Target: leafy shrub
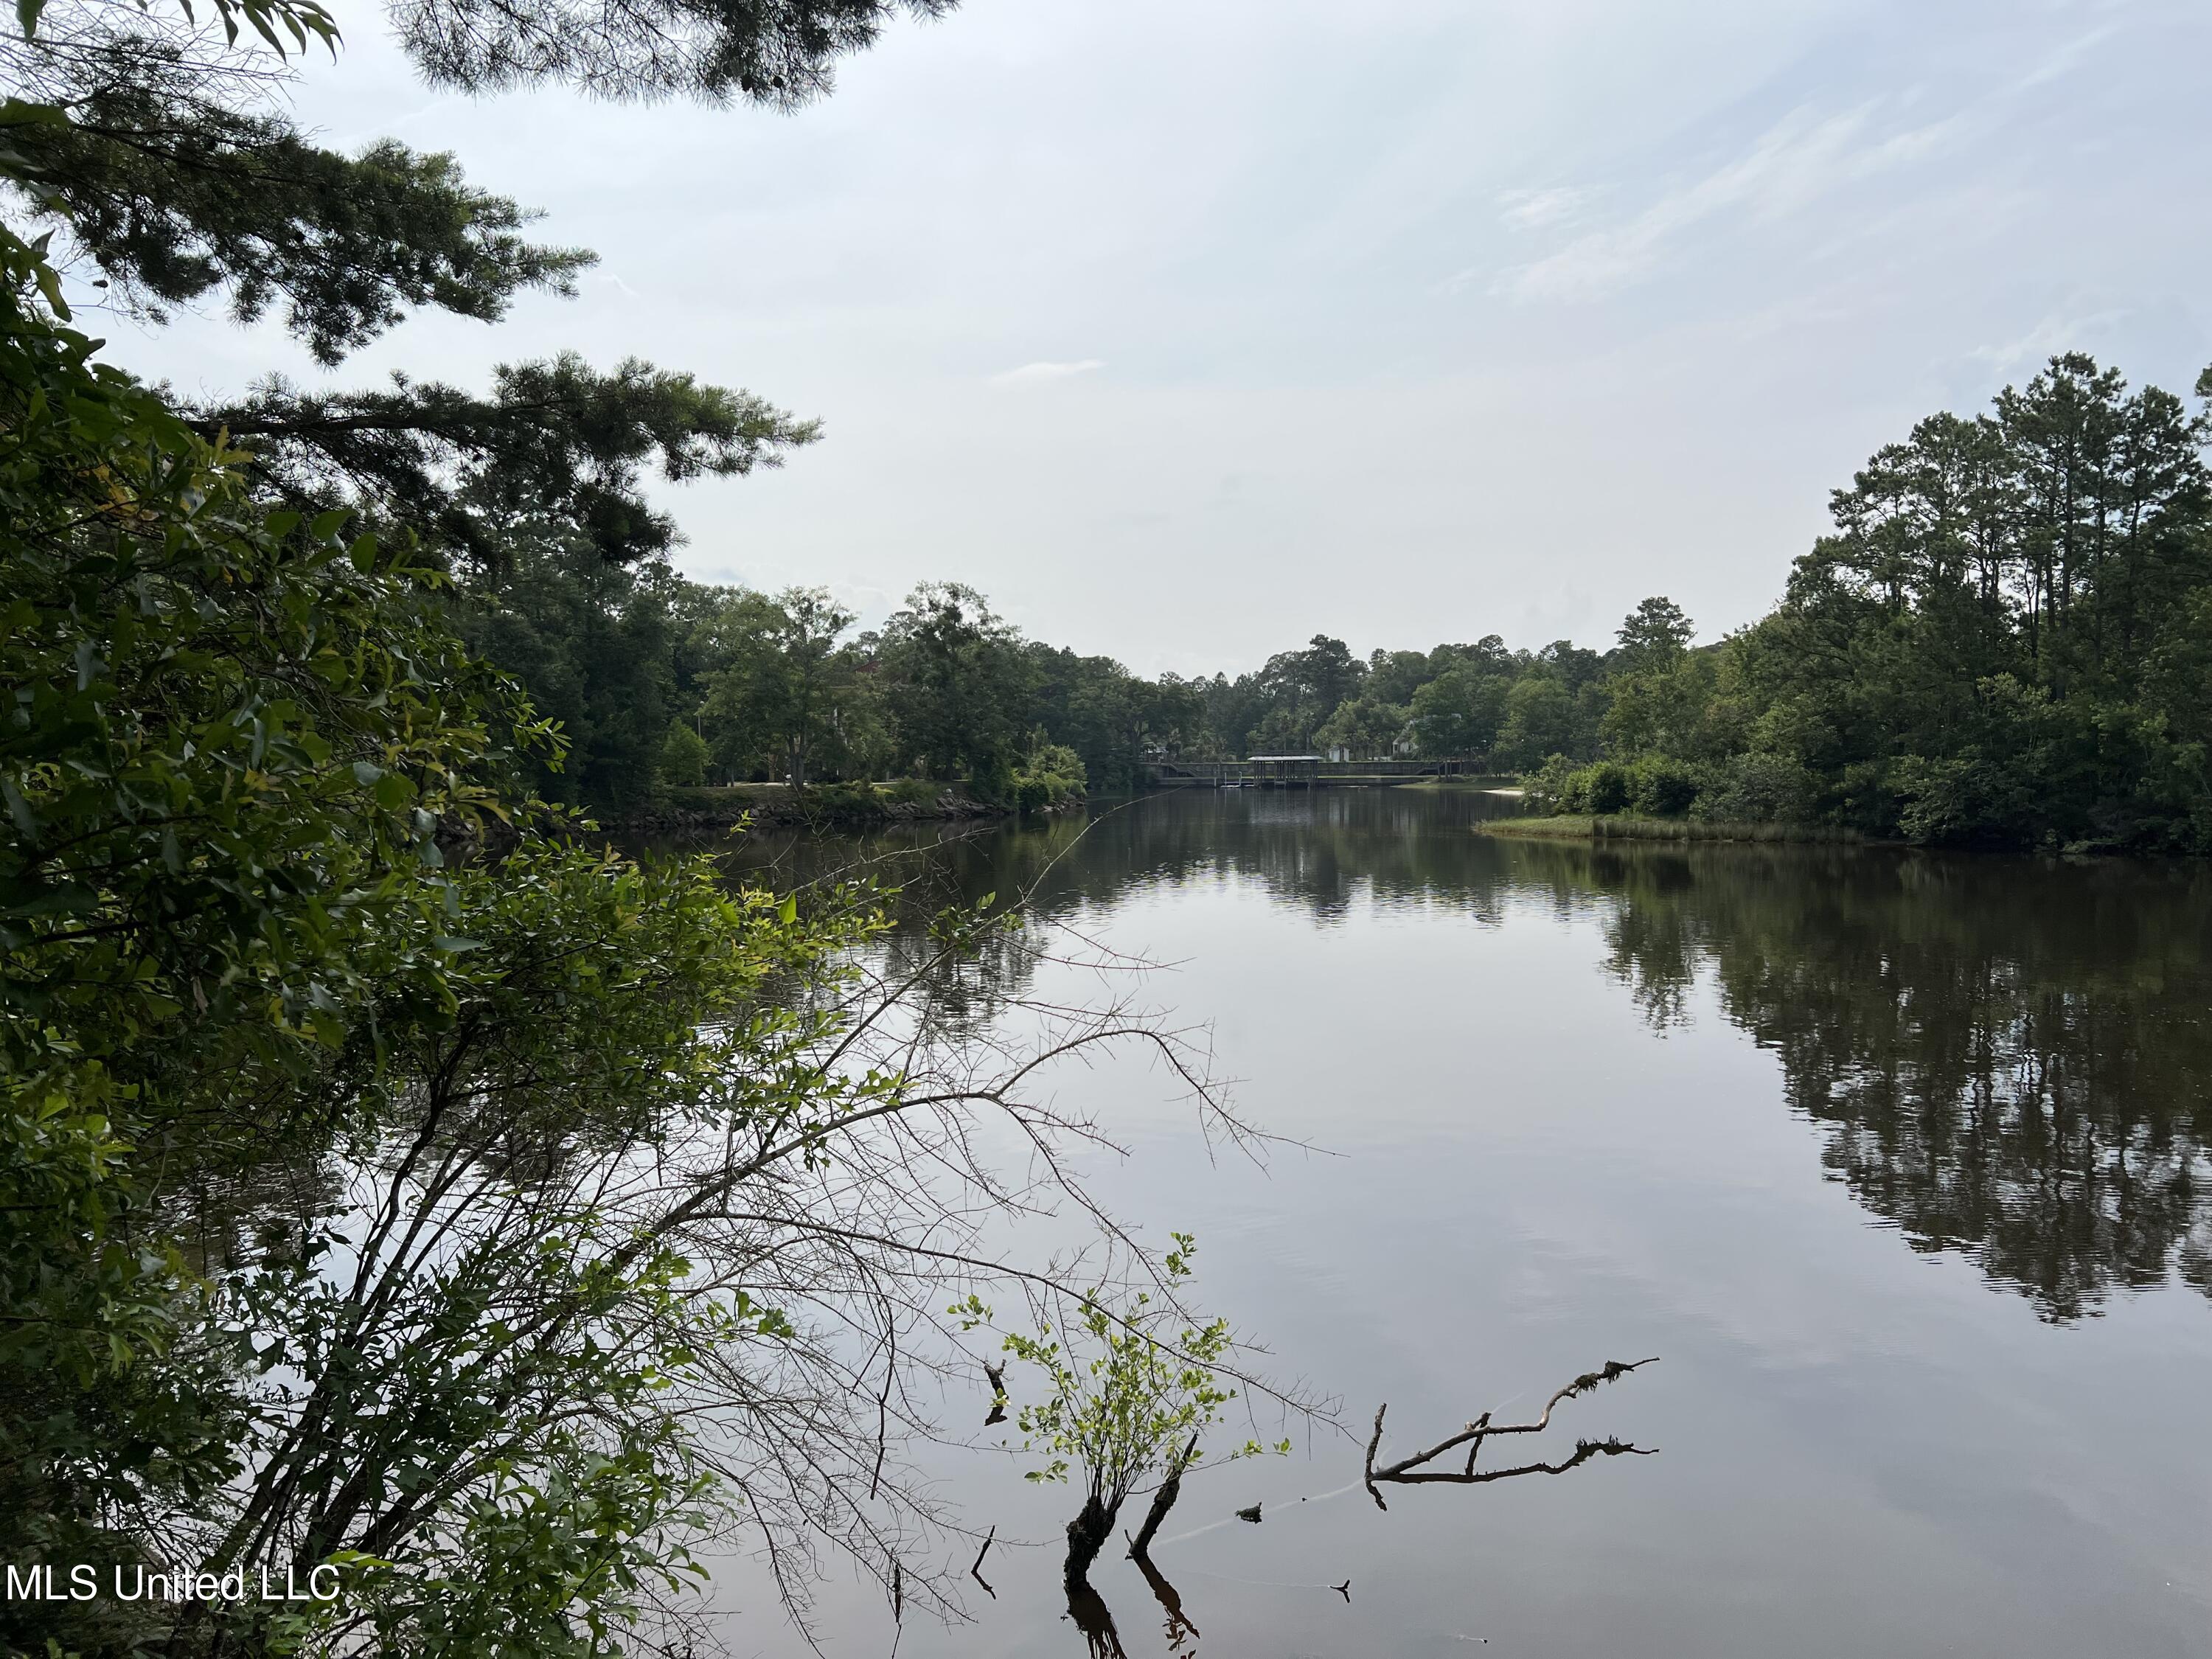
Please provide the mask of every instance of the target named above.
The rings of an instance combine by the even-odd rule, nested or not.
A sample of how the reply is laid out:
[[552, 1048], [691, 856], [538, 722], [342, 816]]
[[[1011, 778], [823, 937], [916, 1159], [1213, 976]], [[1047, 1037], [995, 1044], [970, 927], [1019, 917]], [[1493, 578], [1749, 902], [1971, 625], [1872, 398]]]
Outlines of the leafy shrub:
[[1033, 811], [1083, 794], [1087, 779], [1086, 767], [1079, 754], [1070, 746], [1048, 743], [1041, 732], [1033, 735], [1029, 753], [1011, 775], [1011, 781], [1002, 797], [1021, 811]]
[[1715, 766], [1713, 778], [1695, 803], [1695, 814], [1702, 819], [1733, 822], [1801, 822], [1814, 817], [1820, 795], [1820, 780], [1802, 765], [1785, 757], [1769, 754], [1747, 754], [1730, 757]]
[[1703, 780], [1700, 769], [1687, 763], [1663, 757], [1653, 757], [1639, 761], [1632, 769], [1632, 807], [1638, 813], [1656, 817], [1680, 817], [1688, 812], [1700, 795]]
[[1522, 787], [1530, 804], [1559, 813], [1576, 814], [1586, 810], [1586, 781], [1583, 769], [1562, 754], [1551, 755], [1540, 769], [1524, 777]]
[[1837, 814], [1846, 825], [1863, 833], [1884, 837], [1899, 834], [1903, 803], [1899, 794], [1896, 763], [1887, 760], [1875, 760], [1851, 763], [1844, 768], [1835, 793]]
[[[1082, 1477], [1083, 1507], [1068, 1526], [1065, 1577], [1071, 1588], [1082, 1582], [1131, 1492], [1147, 1480], [1159, 1482], [1169, 1503], [1184, 1474], [1197, 1466], [1199, 1441], [1238, 1395], [1213, 1370], [1233, 1357], [1237, 1346], [1225, 1318], [1200, 1324], [1179, 1306], [1196, 1244], [1191, 1235], [1173, 1232], [1174, 1247], [1164, 1259], [1164, 1306], [1141, 1291], [1128, 1299], [1110, 1299], [1103, 1285], [1091, 1291], [1059, 1326], [1041, 1322], [1036, 1334], [1006, 1334], [1002, 1350], [1040, 1374], [1047, 1391], [1042, 1400], [1023, 1406], [1017, 1420], [1025, 1450], [1050, 1460], [1024, 1475], [1032, 1482], [1068, 1482], [1072, 1469]], [[973, 1294], [948, 1309], [968, 1331], [991, 1321], [992, 1310]], [[1268, 1447], [1249, 1438], [1221, 1461], [1291, 1452], [1288, 1439]], [[1157, 1503], [1131, 1553], [1139, 1554], [1165, 1509]]]
[[1583, 794], [1588, 811], [1595, 816], [1618, 813], [1628, 805], [1633, 794], [1634, 781], [1628, 768], [1610, 761], [1598, 763], [1583, 770]]
[[703, 783], [710, 751], [702, 737], [688, 724], [680, 719], [672, 721], [661, 746], [658, 764], [659, 781], [665, 786], [678, 787], [698, 787]]
[[1628, 811], [1655, 817], [1680, 817], [1690, 810], [1699, 797], [1705, 780], [1702, 769], [1686, 763], [1654, 756], [1626, 764], [1607, 760], [1580, 767], [1556, 755], [1524, 785], [1532, 799], [1559, 815], [1609, 816]]

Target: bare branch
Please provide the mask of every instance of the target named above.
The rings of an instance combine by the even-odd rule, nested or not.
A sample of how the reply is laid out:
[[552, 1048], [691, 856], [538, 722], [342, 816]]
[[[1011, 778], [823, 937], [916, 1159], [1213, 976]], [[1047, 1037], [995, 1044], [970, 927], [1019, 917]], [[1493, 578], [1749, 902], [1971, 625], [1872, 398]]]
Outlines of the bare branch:
[[[1425, 1483], [1480, 1484], [1525, 1474], [1564, 1473], [1597, 1455], [1650, 1455], [1656, 1449], [1640, 1448], [1613, 1437], [1601, 1441], [1578, 1441], [1573, 1455], [1558, 1463], [1534, 1462], [1510, 1468], [1477, 1472], [1476, 1461], [1484, 1441], [1494, 1436], [1543, 1432], [1556, 1407], [1657, 1361], [1656, 1356], [1632, 1363], [1610, 1361], [1596, 1370], [1583, 1373], [1555, 1392], [1535, 1419], [1520, 1424], [1494, 1425], [1487, 1411], [1454, 1434], [1425, 1449], [1378, 1468], [1376, 1462], [1388, 1403], [1378, 1407], [1363, 1468], [1363, 1483], [1379, 1509], [1388, 1510], [1377, 1483], [1419, 1484]], [[1424, 1467], [1464, 1443], [1469, 1448], [1464, 1468], [1457, 1471], [1428, 1469]]]

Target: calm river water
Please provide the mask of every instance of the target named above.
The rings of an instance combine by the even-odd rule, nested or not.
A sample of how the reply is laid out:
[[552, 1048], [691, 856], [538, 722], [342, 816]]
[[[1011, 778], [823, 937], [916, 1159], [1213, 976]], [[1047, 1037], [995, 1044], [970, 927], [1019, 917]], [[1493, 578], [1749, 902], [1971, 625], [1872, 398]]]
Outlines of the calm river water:
[[[1193, 793], [1140, 802], [1091, 823], [1000, 828], [918, 856], [969, 894], [1024, 885], [1058, 852], [1036, 902], [1085, 932], [1170, 964], [1147, 988], [1182, 1024], [1205, 1023], [1246, 1115], [1316, 1150], [1212, 1156], [1157, 1076], [1135, 1065], [1070, 1075], [1062, 1097], [1099, 1113], [1130, 1152], [1090, 1171], [1121, 1214], [1158, 1242], [1170, 1226], [1200, 1236], [1199, 1299], [1269, 1346], [1273, 1370], [1337, 1397], [1358, 1439], [1303, 1435], [1297, 1454], [1194, 1476], [1155, 1555], [1184, 1613], [1179, 1626], [1116, 1547], [1093, 1575], [1128, 1656], [1203, 1652], [1218, 1659], [1452, 1656], [2199, 1656], [2212, 1646], [2212, 871], [1801, 848], [1616, 848], [1486, 838], [1474, 825], [1503, 805], [1473, 793]], [[906, 1619], [902, 1656], [1078, 1656], [1103, 1650], [1065, 1619], [1054, 1536], [1076, 1501], [988, 1453], [930, 1461], [966, 1514], [1035, 1547], [995, 1547], [963, 1626]], [[1395, 1445], [1439, 1439], [1484, 1408], [1520, 1417], [1578, 1371], [1654, 1354], [1662, 1363], [1560, 1410], [1547, 1449], [1615, 1433], [1660, 1453], [1486, 1486], [1394, 1487], [1383, 1514], [1356, 1486], [1364, 1426], [1386, 1400]], [[880, 1595], [834, 1572], [817, 1612], [830, 1653], [883, 1655], [894, 1633]], [[738, 1653], [802, 1651], [742, 1562], [722, 1586]], [[949, 1420], [981, 1413], [980, 1387], [944, 1401]]]

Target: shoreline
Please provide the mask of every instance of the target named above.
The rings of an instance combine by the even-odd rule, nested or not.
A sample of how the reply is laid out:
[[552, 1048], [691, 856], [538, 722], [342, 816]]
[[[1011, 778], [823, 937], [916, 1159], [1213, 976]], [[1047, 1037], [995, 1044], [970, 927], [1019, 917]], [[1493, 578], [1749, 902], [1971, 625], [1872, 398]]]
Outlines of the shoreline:
[[[1018, 807], [981, 801], [958, 785], [908, 780], [884, 784], [836, 783], [809, 786], [797, 791], [780, 784], [745, 784], [677, 788], [668, 791], [665, 799], [601, 820], [605, 828], [626, 836], [679, 836], [726, 831], [749, 817], [756, 829], [793, 829], [826, 832], [861, 832], [906, 823], [1008, 818], [1019, 815]], [[1045, 815], [1082, 808], [1086, 799], [1078, 794], [1036, 810]]]
[[1621, 841], [1675, 842], [1792, 843], [1862, 846], [1875, 845], [1856, 831], [1834, 826], [1753, 821], [1711, 821], [1632, 817], [1578, 815], [1487, 820], [1474, 826], [1476, 833], [1534, 840]]

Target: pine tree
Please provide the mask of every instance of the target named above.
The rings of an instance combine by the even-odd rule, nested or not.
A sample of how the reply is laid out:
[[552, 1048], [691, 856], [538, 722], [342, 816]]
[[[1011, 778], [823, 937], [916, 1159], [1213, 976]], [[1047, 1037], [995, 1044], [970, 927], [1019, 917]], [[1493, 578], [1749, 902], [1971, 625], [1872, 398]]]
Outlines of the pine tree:
[[[316, 143], [281, 101], [295, 52], [341, 46], [335, 22], [315, 0], [218, 0], [215, 17], [76, 0], [23, 0], [24, 36], [0, 41], [0, 204], [15, 229], [50, 234], [78, 269], [96, 270], [118, 307], [151, 321], [219, 298], [241, 322], [276, 315], [320, 362], [331, 366], [422, 307], [495, 322], [520, 293], [568, 294], [593, 255], [531, 240], [532, 210], [467, 182], [456, 159], [380, 140], [350, 155]], [[238, 398], [184, 411], [207, 434], [226, 433], [255, 453], [265, 489], [307, 507], [349, 507], [368, 527], [404, 526], [453, 562], [480, 565], [517, 525], [534, 520], [563, 539], [580, 534], [617, 562], [653, 555], [673, 542], [673, 526], [641, 493], [648, 471], [673, 482], [772, 465], [817, 429], [755, 397], [631, 361], [605, 373], [568, 355], [499, 369], [489, 394], [401, 380], [385, 389], [313, 395], [273, 380]], [[390, 12], [403, 45], [431, 84], [486, 93], [562, 84], [612, 100], [687, 96], [792, 108], [828, 90], [836, 60], [870, 45], [896, 15], [940, 15], [951, 0], [608, 0], [594, 9], [537, 0], [401, 0]]]

